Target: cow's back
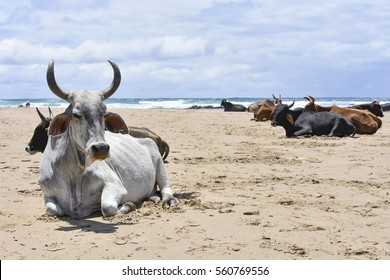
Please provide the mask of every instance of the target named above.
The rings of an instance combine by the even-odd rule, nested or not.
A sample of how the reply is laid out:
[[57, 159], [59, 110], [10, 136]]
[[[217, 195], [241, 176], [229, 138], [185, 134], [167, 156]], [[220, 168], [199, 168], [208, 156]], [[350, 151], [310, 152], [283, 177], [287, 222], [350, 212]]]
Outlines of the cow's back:
[[356, 132], [360, 134], [373, 134], [381, 127], [382, 121], [372, 113], [366, 110], [354, 109], [344, 108], [340, 108], [334, 105], [331, 111], [339, 114], [343, 116], [356, 127]]

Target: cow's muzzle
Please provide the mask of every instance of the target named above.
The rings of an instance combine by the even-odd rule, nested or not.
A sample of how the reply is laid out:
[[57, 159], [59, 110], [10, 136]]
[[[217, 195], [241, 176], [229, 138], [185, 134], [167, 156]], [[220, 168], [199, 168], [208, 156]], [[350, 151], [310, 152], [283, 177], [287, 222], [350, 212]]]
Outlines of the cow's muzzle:
[[28, 145], [27, 147], [26, 145], [25, 151], [31, 155], [35, 154], [37, 152]]
[[99, 143], [91, 145], [90, 150], [90, 156], [91, 160], [95, 161], [96, 160], [103, 160], [109, 157], [109, 153], [110, 147], [108, 144], [104, 143]]

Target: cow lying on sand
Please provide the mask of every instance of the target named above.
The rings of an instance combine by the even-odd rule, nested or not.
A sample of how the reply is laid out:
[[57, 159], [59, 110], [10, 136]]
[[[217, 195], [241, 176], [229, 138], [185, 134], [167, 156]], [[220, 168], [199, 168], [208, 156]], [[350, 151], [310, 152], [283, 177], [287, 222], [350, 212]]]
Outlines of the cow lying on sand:
[[[133, 138], [127, 134], [115, 133], [105, 130], [105, 116], [109, 113], [103, 101], [111, 96], [118, 89], [121, 79], [120, 70], [114, 62], [109, 61], [114, 71], [114, 78], [112, 84], [105, 90], [96, 92], [88, 91], [66, 92], [57, 85], [54, 74], [54, 62], [52, 59], [48, 65], [47, 80], [50, 89], [54, 94], [70, 103], [65, 112], [55, 117], [49, 127], [49, 136], [47, 146], [44, 151], [40, 166], [39, 183], [43, 192], [46, 211], [47, 215], [83, 217], [100, 210], [105, 217], [128, 213], [136, 208], [138, 203], [153, 196], [157, 184], [160, 189], [164, 206], [168, 207], [176, 204], [176, 200], [168, 183], [163, 161], [155, 144], [152, 140], [147, 138], [141, 139]], [[119, 131], [127, 127], [123, 120], [112, 119], [110, 124], [114, 129]]]
[[225, 99], [224, 98], [221, 102], [220, 106], [224, 108], [224, 111], [228, 111], [241, 112], [247, 111], [247, 108], [244, 106], [240, 104], [234, 104], [230, 102]]
[[282, 101], [280, 93], [278, 98], [273, 95], [272, 95], [274, 99], [273, 100], [270, 104], [270, 102], [265, 102], [261, 105], [258, 106], [254, 113], [254, 118], [250, 120], [261, 121], [273, 120], [274, 112], [276, 108], [276, 105], [281, 104], [282, 104]]
[[384, 116], [383, 112], [382, 107], [379, 103], [379, 101], [372, 101], [374, 102], [356, 105], [348, 107], [348, 108], [352, 108], [366, 110], [370, 111], [373, 114], [378, 117], [382, 117]]
[[354, 125], [356, 129], [356, 133], [361, 134], [372, 134], [376, 133], [379, 128], [381, 127], [382, 123], [381, 119], [374, 115], [370, 111], [366, 110], [347, 108], [342, 108], [335, 105], [326, 107], [317, 105], [314, 98], [310, 96], [304, 98], [310, 102], [304, 106], [304, 111], [325, 112], [330, 112], [338, 114], [342, 116]]
[[293, 106], [280, 104], [276, 106], [274, 117], [272, 121], [272, 126], [282, 126], [285, 130], [287, 137], [320, 135], [344, 137], [345, 136], [354, 135], [356, 130], [354, 126], [342, 116], [331, 112], [318, 112], [302, 111], [298, 112], [289, 110]]

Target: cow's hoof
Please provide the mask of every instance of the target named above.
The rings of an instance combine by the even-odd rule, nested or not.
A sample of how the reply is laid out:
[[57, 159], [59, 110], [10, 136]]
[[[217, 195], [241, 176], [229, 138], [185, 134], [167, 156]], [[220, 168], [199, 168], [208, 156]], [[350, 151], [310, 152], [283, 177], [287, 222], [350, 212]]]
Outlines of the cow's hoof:
[[152, 195], [154, 196], [150, 196], [148, 200], [156, 204], [158, 204], [161, 200], [161, 198], [157, 195]]
[[46, 215], [51, 216], [62, 216], [62, 212], [57, 205], [52, 202], [48, 202], [45, 204], [46, 212], [45, 210]]
[[112, 206], [102, 206], [101, 210], [104, 217], [110, 217], [114, 216], [118, 214], [118, 210], [117, 207], [110, 205]]
[[135, 204], [130, 202], [127, 202], [125, 203], [121, 206], [119, 210], [121, 214], [127, 214], [135, 210], [136, 210], [136, 206]]
[[168, 208], [172, 207], [178, 204], [178, 202], [176, 198], [169, 198], [171, 199], [164, 200], [163, 203], [163, 207], [167, 209]]

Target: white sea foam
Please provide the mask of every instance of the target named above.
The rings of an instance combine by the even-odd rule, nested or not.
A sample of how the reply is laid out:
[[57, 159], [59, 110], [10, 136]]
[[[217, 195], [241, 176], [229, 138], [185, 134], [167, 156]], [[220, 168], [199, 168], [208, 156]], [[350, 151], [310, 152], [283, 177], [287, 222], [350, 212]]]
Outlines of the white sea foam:
[[[123, 108], [146, 109], [185, 109], [195, 106], [204, 107], [211, 106], [219, 109], [222, 98], [137, 98], [117, 99], [113, 98], [105, 101], [105, 102], [109, 108]], [[34, 99], [30, 100], [24, 99], [0, 99], [0, 107], [17, 107], [21, 105], [25, 105], [28, 101], [31, 107], [40, 107], [65, 108], [69, 105], [66, 101], [54, 98], [48, 99]], [[377, 99], [367, 97], [369, 98], [316, 98], [316, 104], [323, 106], [327, 106], [336, 105], [341, 107], [345, 107], [359, 104], [372, 102]], [[247, 106], [255, 102], [264, 100], [264, 98], [225, 98], [230, 102]], [[304, 107], [308, 101], [302, 98], [284, 98], [282, 103], [287, 104], [295, 102], [293, 108], [300, 107]], [[380, 99], [381, 104], [390, 102], [390, 98]]]

